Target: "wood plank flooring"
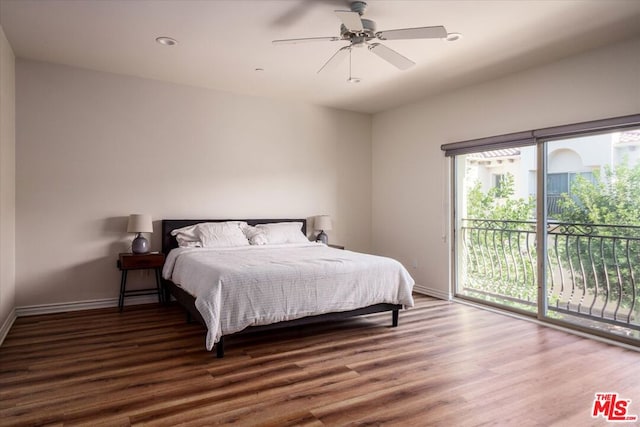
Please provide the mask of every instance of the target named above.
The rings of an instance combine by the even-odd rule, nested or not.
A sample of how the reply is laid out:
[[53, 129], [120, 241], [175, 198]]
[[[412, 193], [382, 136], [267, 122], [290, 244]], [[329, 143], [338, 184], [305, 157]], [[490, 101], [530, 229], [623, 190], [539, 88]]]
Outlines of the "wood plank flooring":
[[450, 426], [500, 425], [537, 426], [571, 426], [608, 425], [603, 418], [590, 417], [595, 392], [618, 392], [621, 398], [631, 399], [630, 414], [640, 415], [640, 353], [611, 346], [480, 309], [416, 295], [416, 307], [400, 313], [400, 326], [392, 329], [390, 313], [313, 326], [228, 337], [224, 360], [204, 350], [204, 327], [186, 323], [181, 308], [152, 305], [126, 307], [122, 314], [116, 308], [18, 318], [0, 349], [0, 425], [71, 425], [114, 426], [141, 425], [167, 426], [182, 425], [340, 426], [345, 425]]

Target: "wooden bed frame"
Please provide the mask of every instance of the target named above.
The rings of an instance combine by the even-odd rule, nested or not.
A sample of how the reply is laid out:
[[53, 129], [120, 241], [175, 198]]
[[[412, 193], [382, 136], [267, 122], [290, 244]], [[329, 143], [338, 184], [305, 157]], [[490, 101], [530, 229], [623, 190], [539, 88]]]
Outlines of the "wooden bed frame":
[[[355, 316], [388, 311], [392, 311], [392, 327], [398, 326], [399, 311], [403, 305], [381, 303], [354, 310], [316, 315], [267, 325], [252, 326], [235, 333], [236, 334], [289, 327], [321, 322], [344, 319]], [[251, 225], [280, 222], [302, 222], [302, 231], [306, 236], [306, 219], [260, 219], [240, 220], [218, 219], [183, 219], [177, 220], [165, 218], [162, 222], [162, 251], [166, 256], [171, 249], [178, 247], [176, 239], [170, 234], [172, 230], [179, 228], [204, 222], [244, 221]], [[171, 294], [187, 312], [187, 322], [195, 319], [204, 325], [204, 320], [195, 306], [195, 298], [190, 294], [171, 281], [163, 278], [162, 283], [165, 294], [165, 301], [168, 301]], [[217, 357], [221, 359], [224, 355], [224, 336], [215, 344]]]

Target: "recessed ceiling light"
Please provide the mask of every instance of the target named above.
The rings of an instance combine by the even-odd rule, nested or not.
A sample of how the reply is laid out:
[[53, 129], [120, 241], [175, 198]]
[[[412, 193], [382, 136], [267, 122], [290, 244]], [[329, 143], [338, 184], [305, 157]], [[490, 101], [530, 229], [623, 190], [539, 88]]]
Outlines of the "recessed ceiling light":
[[179, 42], [178, 41], [170, 37], [162, 36], [160, 37], [158, 37], [155, 39], [157, 43], [167, 46], [173, 46], [177, 44]]
[[265, 70], [262, 68], [255, 68], [255, 71], [258, 72], [262, 72]]
[[453, 32], [455, 33], [448, 33], [445, 39], [447, 41], [456, 41], [462, 38], [462, 34]]

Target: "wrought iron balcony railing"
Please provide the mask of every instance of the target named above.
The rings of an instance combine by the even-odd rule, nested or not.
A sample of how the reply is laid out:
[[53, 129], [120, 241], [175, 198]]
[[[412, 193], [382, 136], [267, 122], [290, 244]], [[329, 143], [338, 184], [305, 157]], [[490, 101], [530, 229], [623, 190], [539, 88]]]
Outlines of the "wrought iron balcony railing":
[[[547, 247], [547, 295], [549, 311], [580, 317], [640, 331], [640, 227], [597, 224], [585, 224], [550, 222], [546, 229]], [[536, 233], [534, 221], [518, 221], [475, 219], [463, 219], [461, 230], [463, 252], [460, 281], [462, 292], [491, 300], [532, 307], [537, 304], [537, 272]]]

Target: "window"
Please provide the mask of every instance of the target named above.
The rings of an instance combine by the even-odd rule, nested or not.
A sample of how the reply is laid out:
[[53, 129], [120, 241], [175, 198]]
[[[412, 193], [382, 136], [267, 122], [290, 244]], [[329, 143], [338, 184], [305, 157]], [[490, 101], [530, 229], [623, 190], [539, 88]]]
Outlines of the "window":
[[586, 172], [574, 173], [567, 172], [563, 173], [547, 173], [547, 195], [558, 195], [564, 193], [571, 194], [572, 185], [576, 180], [579, 175], [591, 182], [595, 180], [592, 172]]
[[547, 195], [558, 195], [569, 192], [569, 180], [568, 173], [549, 173], [547, 176]]
[[563, 173], [548, 173], [546, 182], [547, 184], [547, 214], [552, 217], [555, 217], [561, 215], [562, 201], [565, 194], [575, 200], [572, 190], [579, 176], [590, 182], [594, 183], [594, 176], [592, 172], [585, 172], [577, 173], [565, 172]]
[[[558, 324], [640, 346], [640, 216], [640, 155], [630, 155], [640, 143], [640, 114], [586, 123], [550, 128], [444, 145], [445, 155], [453, 158], [454, 230], [453, 284], [455, 296], [519, 312], [549, 323]], [[493, 158], [500, 166], [478, 162], [487, 158]]]

